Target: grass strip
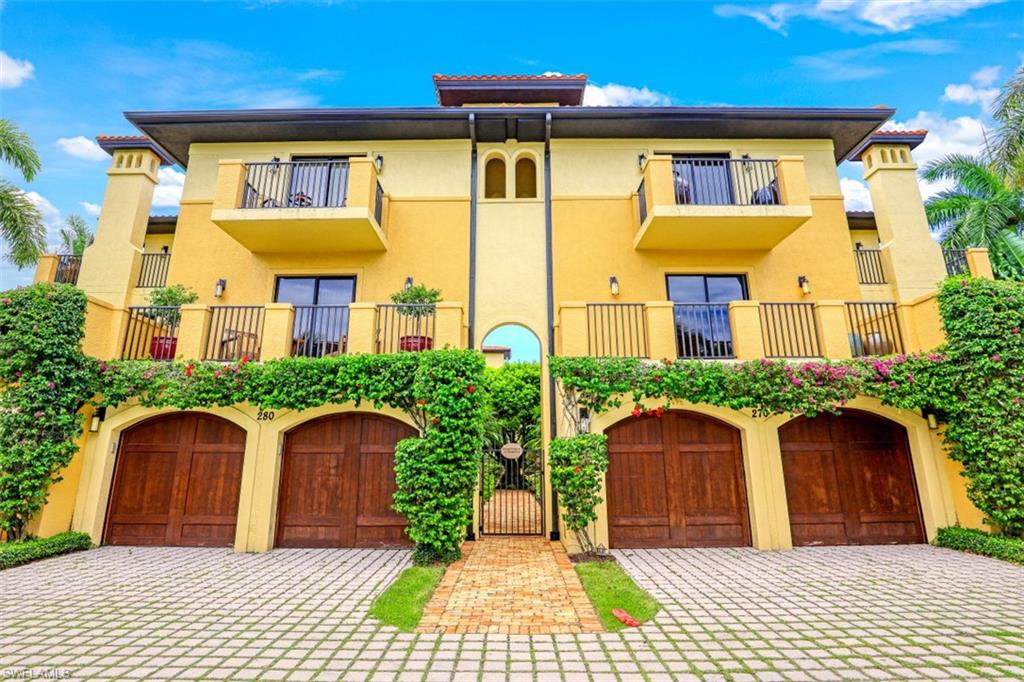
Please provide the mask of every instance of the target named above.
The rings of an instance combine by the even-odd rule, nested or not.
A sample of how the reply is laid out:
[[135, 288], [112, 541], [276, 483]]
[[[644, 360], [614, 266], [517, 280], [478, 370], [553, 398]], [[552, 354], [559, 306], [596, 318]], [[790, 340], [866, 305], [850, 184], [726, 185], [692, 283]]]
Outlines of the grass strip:
[[415, 566], [405, 569], [391, 585], [375, 600], [370, 609], [370, 614], [385, 624], [392, 625], [405, 632], [413, 631], [421, 619], [424, 607], [433, 593], [445, 571], [445, 565], [430, 565], [428, 566]]
[[649, 593], [639, 587], [617, 563], [612, 561], [576, 563], [575, 569], [590, 600], [607, 631], [615, 632], [628, 627], [611, 614], [613, 609], [621, 608], [642, 623], [652, 618], [662, 607]]

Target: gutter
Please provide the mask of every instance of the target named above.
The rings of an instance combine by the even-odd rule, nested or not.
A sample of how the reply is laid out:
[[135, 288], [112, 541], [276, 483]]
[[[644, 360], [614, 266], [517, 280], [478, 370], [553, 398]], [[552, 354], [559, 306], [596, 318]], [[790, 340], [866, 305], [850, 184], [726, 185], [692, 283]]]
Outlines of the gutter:
[[470, 210], [469, 241], [469, 267], [468, 322], [468, 348], [472, 350], [475, 346], [476, 279], [477, 257], [477, 204], [478, 182], [478, 165], [476, 127], [476, 113], [470, 113], [468, 118], [469, 132], [471, 143]]
[[[550, 147], [552, 124], [552, 116], [550, 112], [545, 114], [544, 169], [545, 248], [546, 271], [547, 347], [549, 356], [553, 354], [555, 338], [554, 327], [553, 260], [553, 232], [551, 190], [551, 170]], [[552, 440], [557, 436], [557, 409], [554, 377], [551, 372], [549, 361], [542, 357], [542, 361], [548, 364], [549, 426]], [[552, 489], [551, 500], [551, 522], [550, 541], [559, 541], [560, 537], [557, 492]], [[550, 482], [550, 473], [547, 478]]]

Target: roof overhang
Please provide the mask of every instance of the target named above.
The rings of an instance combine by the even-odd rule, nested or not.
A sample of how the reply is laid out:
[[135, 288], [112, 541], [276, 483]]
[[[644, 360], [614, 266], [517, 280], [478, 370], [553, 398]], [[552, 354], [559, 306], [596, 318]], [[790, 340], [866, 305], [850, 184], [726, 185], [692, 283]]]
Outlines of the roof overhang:
[[587, 79], [585, 75], [567, 76], [560, 75], [542, 76], [453, 76], [435, 75], [433, 80], [439, 104], [446, 107], [473, 104], [530, 104], [553, 103], [562, 106], [582, 106]]
[[341, 140], [443, 139], [470, 139], [469, 115], [474, 114], [477, 141], [502, 142], [512, 138], [524, 142], [543, 142], [546, 115], [551, 114], [551, 138], [744, 139], [832, 139], [837, 162], [862, 145], [895, 111], [889, 108], [619, 107], [502, 107], [349, 108], [125, 112], [126, 118], [183, 166], [187, 165], [189, 146], [196, 143], [270, 142]]
[[116, 150], [125, 149], [143, 149], [151, 151], [159, 157], [162, 165], [173, 165], [177, 161], [151, 138], [138, 136], [97, 136], [96, 141], [100, 148], [112, 156]]
[[876, 230], [877, 226], [874, 213], [873, 211], [847, 211], [846, 214], [849, 228], [852, 230]]
[[868, 147], [874, 144], [904, 144], [909, 146], [912, 151], [923, 142], [927, 134], [926, 130], [899, 131], [891, 130], [879, 130], [874, 133], [855, 148], [848, 155], [846, 160], [859, 160]]

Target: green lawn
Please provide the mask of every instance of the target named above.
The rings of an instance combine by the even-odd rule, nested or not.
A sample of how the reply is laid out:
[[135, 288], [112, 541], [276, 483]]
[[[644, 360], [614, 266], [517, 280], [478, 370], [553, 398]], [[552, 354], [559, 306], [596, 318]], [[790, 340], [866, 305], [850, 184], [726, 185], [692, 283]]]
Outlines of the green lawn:
[[618, 631], [624, 629], [625, 625], [612, 615], [612, 609], [621, 608], [642, 623], [653, 617], [661, 608], [652, 596], [638, 586], [634, 582], [617, 563], [610, 561], [578, 563], [575, 569], [599, 617], [608, 631]]
[[423, 609], [446, 570], [442, 564], [432, 566], [414, 566], [407, 569], [375, 600], [370, 610], [370, 614], [385, 624], [392, 625], [406, 632], [413, 630], [419, 622], [422, 616]]

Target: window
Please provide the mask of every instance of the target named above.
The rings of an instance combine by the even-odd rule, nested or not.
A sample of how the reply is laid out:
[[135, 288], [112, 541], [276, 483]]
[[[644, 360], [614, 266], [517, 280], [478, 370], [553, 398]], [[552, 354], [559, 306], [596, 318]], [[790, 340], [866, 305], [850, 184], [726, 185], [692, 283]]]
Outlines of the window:
[[296, 307], [292, 333], [293, 337], [292, 356], [319, 357], [346, 352], [349, 314], [348, 306], [354, 299], [355, 277], [278, 277], [276, 286], [274, 302], [291, 303]]
[[677, 351], [678, 357], [689, 358], [723, 359], [733, 357], [733, 347], [729, 319], [728, 302], [735, 300], [745, 300], [747, 296], [747, 284], [745, 275], [669, 275], [666, 279], [669, 299], [674, 302], [674, 311]]
[[506, 197], [506, 174], [505, 163], [503, 159], [495, 157], [487, 161], [485, 165], [485, 188], [484, 197], [489, 199]]
[[536, 165], [533, 159], [527, 156], [523, 156], [516, 161], [515, 168], [515, 194], [516, 198], [537, 198], [537, 180]]
[[677, 204], [686, 205], [727, 205], [734, 204], [733, 183], [728, 162], [729, 154], [692, 154], [673, 157], [673, 173], [676, 190]]
[[348, 157], [301, 157], [293, 159], [287, 203], [291, 207], [345, 207], [347, 189]]
[[355, 277], [278, 277], [274, 302], [289, 303], [296, 305], [345, 305], [351, 303], [354, 299], [355, 285]]
[[671, 301], [678, 303], [727, 303], [734, 300], [746, 300], [748, 296], [746, 275], [668, 275], [667, 280], [668, 296]]

